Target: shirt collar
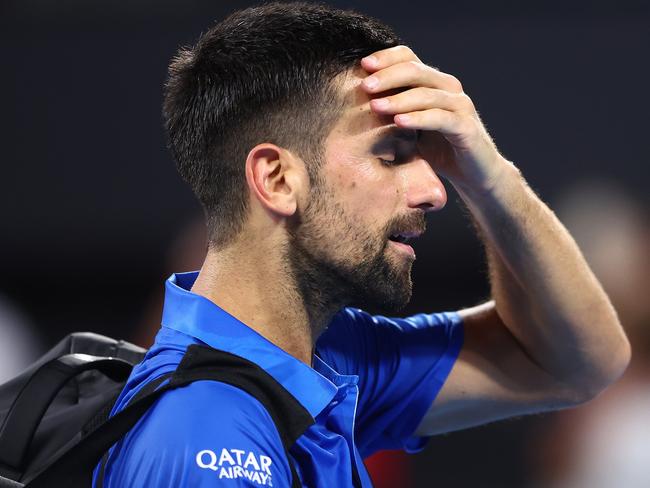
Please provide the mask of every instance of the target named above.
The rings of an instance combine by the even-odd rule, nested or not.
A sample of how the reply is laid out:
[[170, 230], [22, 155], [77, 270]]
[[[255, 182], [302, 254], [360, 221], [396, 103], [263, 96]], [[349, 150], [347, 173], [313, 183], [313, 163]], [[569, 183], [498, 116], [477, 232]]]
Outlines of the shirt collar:
[[[315, 418], [332, 400], [338, 391], [336, 383], [339, 375], [329, 367], [326, 373], [334, 382], [283, 350], [206, 298], [189, 291], [198, 276], [198, 272], [174, 274], [166, 281], [162, 325], [194, 337], [214, 348], [237, 355], [255, 363], [267, 372], [297, 399], [309, 412]], [[315, 363], [320, 369], [324, 366], [324, 362], [315, 356]]]

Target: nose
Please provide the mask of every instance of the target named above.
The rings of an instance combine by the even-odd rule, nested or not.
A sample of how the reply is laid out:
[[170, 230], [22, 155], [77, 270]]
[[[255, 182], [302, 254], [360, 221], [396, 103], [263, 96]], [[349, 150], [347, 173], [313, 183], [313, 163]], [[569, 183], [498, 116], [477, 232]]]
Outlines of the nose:
[[417, 158], [402, 166], [404, 187], [407, 200], [407, 205], [412, 208], [417, 208], [427, 212], [442, 209], [445, 205], [447, 201], [447, 196], [445, 188], [441, 181], [428, 162], [425, 159]]

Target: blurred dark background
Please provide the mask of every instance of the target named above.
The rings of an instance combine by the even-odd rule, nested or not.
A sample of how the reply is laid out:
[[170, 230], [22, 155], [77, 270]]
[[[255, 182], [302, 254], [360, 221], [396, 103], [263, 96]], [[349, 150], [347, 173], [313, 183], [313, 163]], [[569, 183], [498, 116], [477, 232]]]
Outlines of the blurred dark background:
[[[0, 327], [0, 355], [5, 354], [5, 376], [73, 330], [90, 330], [148, 345], [158, 325], [163, 280], [172, 272], [198, 267], [202, 248], [199, 206], [178, 176], [165, 144], [160, 113], [167, 64], [178, 46], [191, 43], [216, 20], [252, 2], [180, 1], [76, 1], [49, 2], [9, 1], [0, 2], [0, 95], [2, 103], [0, 122], [0, 320], [10, 325]], [[503, 154], [518, 165], [537, 194], [554, 208], [589, 186], [588, 210], [608, 211], [606, 195], [615, 194], [638, 218], [633, 225], [644, 236], [631, 239], [646, 250], [648, 149], [650, 19], [648, 1], [594, 1], [590, 2], [530, 1], [376, 2], [329, 1], [331, 5], [359, 10], [390, 23], [424, 61], [459, 77]], [[486, 487], [538, 486], [539, 462], [534, 438], [554, 420], [538, 415], [433, 438], [424, 452], [410, 458], [413, 486]], [[446, 209], [429, 216], [429, 231], [417, 244], [414, 299], [407, 312], [456, 310], [489, 297], [482, 249], [449, 184], [450, 199]], [[592, 224], [607, 233], [597, 212]]]

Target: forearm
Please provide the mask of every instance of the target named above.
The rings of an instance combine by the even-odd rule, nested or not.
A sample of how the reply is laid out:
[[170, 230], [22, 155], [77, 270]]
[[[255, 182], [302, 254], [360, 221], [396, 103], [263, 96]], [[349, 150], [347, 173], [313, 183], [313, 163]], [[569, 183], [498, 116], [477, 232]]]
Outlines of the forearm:
[[583, 388], [588, 392], [597, 391], [621, 374], [629, 358], [629, 345], [610, 301], [588, 266], [573, 239], [548, 207], [535, 195], [515, 168], [509, 165], [492, 190], [477, 193], [465, 188], [456, 187], [480, 230], [480, 235], [486, 247], [492, 292], [499, 316], [527, 353], [536, 363], [560, 381]]

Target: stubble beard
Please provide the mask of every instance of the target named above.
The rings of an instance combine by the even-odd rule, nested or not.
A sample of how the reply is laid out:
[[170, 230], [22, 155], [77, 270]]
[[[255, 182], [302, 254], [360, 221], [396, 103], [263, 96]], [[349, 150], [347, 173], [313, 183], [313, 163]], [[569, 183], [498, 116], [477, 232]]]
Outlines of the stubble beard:
[[333, 313], [343, 306], [354, 304], [362, 308], [373, 307], [385, 313], [396, 313], [409, 303], [412, 293], [411, 260], [388, 254], [388, 228], [372, 231], [361, 224], [348, 213], [325, 183], [321, 181], [312, 187], [312, 197], [298, 223], [289, 230], [289, 240], [286, 258], [291, 270], [298, 290], [305, 302], [306, 308], [314, 313]]

